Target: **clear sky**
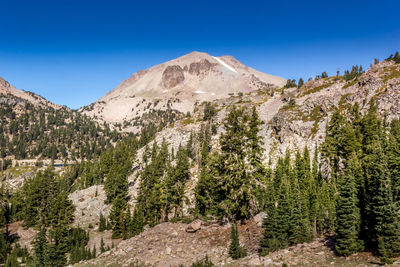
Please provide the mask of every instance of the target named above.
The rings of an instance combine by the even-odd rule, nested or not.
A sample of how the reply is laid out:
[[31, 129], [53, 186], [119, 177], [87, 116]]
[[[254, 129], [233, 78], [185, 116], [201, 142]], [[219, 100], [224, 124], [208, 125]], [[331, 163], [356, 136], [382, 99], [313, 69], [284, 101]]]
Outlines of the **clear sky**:
[[206, 52], [214, 56], [231, 55], [247, 65], [264, 72], [292, 79], [307, 78], [325, 71], [332, 75], [339, 68], [343, 70], [355, 64], [361, 64], [367, 68], [374, 58], [382, 59], [400, 48], [400, 0], [361, 1], [343, 0], [296, 1], [284, 0], [264, 1], [242, 0], [184, 1], [166, 0], [162, 1], [82, 0], [0, 0], [0, 75], [18, 88], [35, 92], [56, 103], [78, 108], [96, 100], [135, 72], [194, 51]]

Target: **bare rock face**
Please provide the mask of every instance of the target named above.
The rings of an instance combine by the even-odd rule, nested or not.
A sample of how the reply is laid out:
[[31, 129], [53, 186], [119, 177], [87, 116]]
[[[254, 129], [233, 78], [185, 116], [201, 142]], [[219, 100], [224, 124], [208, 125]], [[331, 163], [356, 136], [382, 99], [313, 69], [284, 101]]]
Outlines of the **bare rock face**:
[[10, 86], [10, 85], [7, 81], [0, 77], [0, 88], [4, 90], [9, 90]]
[[18, 243], [23, 249], [24, 247], [28, 249], [28, 251], [32, 251], [34, 239], [38, 231], [32, 228], [27, 228], [23, 226], [23, 221], [17, 221], [8, 225], [8, 229], [11, 236], [18, 236]]
[[204, 73], [210, 70], [213, 65], [207, 59], [203, 59], [199, 62], [195, 62], [190, 64], [189, 71], [190, 74], [195, 75], [199, 75], [200, 73]]
[[111, 205], [104, 204], [106, 197], [103, 185], [97, 185], [81, 190], [77, 190], [70, 194], [69, 198], [73, 203], [76, 208], [74, 214], [75, 220], [73, 225], [79, 227], [92, 228], [97, 228], [96, 224], [99, 222], [100, 214], [102, 214], [107, 218], [111, 209]]
[[174, 87], [183, 82], [185, 78], [183, 69], [178, 65], [174, 65], [172, 66], [168, 66], [164, 71], [162, 75], [162, 83], [164, 87], [169, 89]]

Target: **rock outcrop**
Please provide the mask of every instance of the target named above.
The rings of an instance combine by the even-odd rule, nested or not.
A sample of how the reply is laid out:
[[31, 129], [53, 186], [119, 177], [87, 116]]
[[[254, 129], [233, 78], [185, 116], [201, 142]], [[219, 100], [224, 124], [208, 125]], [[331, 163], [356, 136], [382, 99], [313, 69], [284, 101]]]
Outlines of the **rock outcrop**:
[[163, 84], [165, 88], [170, 89], [174, 87], [183, 82], [185, 78], [184, 76], [183, 69], [178, 65], [174, 65], [172, 66], [167, 66], [162, 75], [162, 84]]

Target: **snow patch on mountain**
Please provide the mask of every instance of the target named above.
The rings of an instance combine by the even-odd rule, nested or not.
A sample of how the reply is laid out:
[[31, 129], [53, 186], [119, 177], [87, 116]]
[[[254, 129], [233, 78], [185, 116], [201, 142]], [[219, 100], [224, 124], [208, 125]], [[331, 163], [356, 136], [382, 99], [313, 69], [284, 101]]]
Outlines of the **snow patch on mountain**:
[[230, 66], [226, 63], [222, 61], [222, 60], [218, 58], [213, 56], [214, 59], [216, 60], [222, 65], [231, 71], [235, 73], [238, 73], [234, 68]]

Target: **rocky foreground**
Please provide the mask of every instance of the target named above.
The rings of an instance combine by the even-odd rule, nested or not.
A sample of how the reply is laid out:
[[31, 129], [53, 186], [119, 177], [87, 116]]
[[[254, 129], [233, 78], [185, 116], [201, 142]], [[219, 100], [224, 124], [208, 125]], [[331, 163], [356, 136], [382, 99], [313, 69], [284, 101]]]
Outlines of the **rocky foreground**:
[[[216, 223], [207, 223], [196, 221], [190, 224], [178, 223], [163, 223], [147, 230], [133, 238], [121, 241], [115, 248], [100, 255], [95, 259], [74, 265], [79, 267], [100, 266], [156, 266], [160, 267], [179, 266], [188, 266], [197, 261], [202, 260], [207, 256], [216, 266], [286, 266], [321, 266], [379, 266], [379, 259], [368, 253], [359, 253], [347, 258], [337, 257], [334, 252], [332, 238], [326, 237], [319, 238], [310, 243], [300, 244], [286, 249], [271, 253], [264, 257], [258, 255], [258, 240], [262, 233], [261, 222], [262, 216], [258, 215], [255, 219], [239, 226], [240, 243], [248, 249], [248, 256], [238, 260], [232, 260], [228, 254], [230, 239], [230, 225], [222, 226]], [[400, 266], [400, 262], [394, 262], [393, 266]]]

